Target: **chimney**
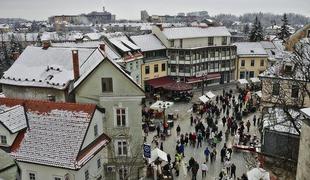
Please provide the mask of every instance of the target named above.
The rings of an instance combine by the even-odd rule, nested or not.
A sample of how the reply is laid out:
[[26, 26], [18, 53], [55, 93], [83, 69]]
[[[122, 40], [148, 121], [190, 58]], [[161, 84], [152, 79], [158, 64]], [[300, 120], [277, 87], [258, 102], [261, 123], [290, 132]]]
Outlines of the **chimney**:
[[20, 55], [20, 53], [18, 52], [13, 52], [12, 55], [14, 57], [12, 57], [14, 61], [17, 60]]
[[43, 41], [43, 45], [42, 49], [46, 50], [47, 49], [50, 47], [50, 42], [48, 41]]
[[105, 52], [105, 44], [100, 44], [99, 47], [101, 50]]
[[159, 31], [163, 31], [163, 25], [161, 24], [156, 24], [156, 26], [161, 30]]
[[80, 74], [79, 70], [80, 66], [79, 68], [79, 63], [78, 50], [72, 50], [72, 57], [73, 65], [74, 81], [75, 81], [79, 78]]

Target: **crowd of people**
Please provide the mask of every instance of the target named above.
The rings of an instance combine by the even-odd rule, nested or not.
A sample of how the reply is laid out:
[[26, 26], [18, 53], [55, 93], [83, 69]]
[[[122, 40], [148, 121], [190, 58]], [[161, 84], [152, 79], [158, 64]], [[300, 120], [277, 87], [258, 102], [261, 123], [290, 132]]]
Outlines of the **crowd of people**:
[[[206, 177], [210, 166], [217, 160], [217, 156], [221, 156], [219, 159], [222, 165], [222, 169], [217, 178], [221, 180], [230, 179], [239, 179], [246, 180], [246, 174], [239, 177], [236, 176], [237, 165], [231, 159], [233, 152], [232, 145], [251, 142], [248, 137], [250, 129], [252, 125], [256, 126], [260, 123], [260, 119], [257, 119], [255, 115], [251, 123], [249, 119], [246, 122], [242, 121], [242, 113], [248, 100], [247, 93], [239, 93], [236, 97], [231, 90], [227, 92], [223, 89], [223, 94], [215, 97], [215, 99], [204, 104], [200, 104], [196, 110], [196, 113], [191, 113], [189, 121], [189, 125], [195, 127], [193, 132], [184, 132], [179, 125], [175, 128], [177, 136], [174, 161], [172, 161], [169, 153], [168, 161], [169, 167], [175, 171], [175, 176], [179, 176], [181, 162], [186, 155], [186, 149], [190, 147], [195, 148], [203, 148], [202, 152], [205, 158], [203, 163], [199, 164], [192, 156], [186, 165], [187, 167], [187, 172], [191, 174], [192, 180], [197, 179], [197, 174], [200, 168], [203, 177]], [[152, 142], [157, 147], [164, 151], [164, 145], [162, 140], [159, 144], [160, 133], [166, 133], [165, 130], [169, 127], [166, 127], [161, 123], [156, 126], [157, 131], [157, 135]], [[229, 142], [230, 136], [234, 139], [238, 138], [237, 142], [233, 144]], [[219, 153], [217, 151], [221, 142], [225, 143], [224, 144]], [[219, 122], [219, 121], [221, 121], [221, 126]], [[228, 147], [228, 141], [230, 145]]]

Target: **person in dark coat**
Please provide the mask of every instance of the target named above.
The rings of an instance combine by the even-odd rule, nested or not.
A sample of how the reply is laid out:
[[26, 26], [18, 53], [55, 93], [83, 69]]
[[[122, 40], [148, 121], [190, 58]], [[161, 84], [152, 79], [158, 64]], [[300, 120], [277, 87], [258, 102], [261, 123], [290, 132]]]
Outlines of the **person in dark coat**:
[[221, 156], [221, 162], [224, 162], [224, 159], [226, 155], [226, 148], [223, 147], [221, 150], [220, 154]]
[[176, 129], [177, 133], [177, 136], [181, 135], [180, 134], [181, 129], [179, 125], [178, 125]]
[[236, 167], [234, 163], [232, 163], [231, 168], [231, 173], [230, 178], [234, 177], [235, 180], [236, 176]]
[[197, 173], [199, 169], [199, 164], [195, 161], [192, 168], [192, 180], [197, 180]]

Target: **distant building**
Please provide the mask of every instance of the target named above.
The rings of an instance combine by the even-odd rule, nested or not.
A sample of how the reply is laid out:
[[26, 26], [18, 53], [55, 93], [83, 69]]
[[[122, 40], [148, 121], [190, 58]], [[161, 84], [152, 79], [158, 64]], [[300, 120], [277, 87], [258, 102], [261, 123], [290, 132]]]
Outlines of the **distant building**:
[[147, 22], [149, 18], [149, 15], [147, 11], [146, 10], [142, 10], [141, 13], [141, 21], [143, 22]]
[[191, 16], [204, 17], [209, 17], [209, 15], [207, 11], [198, 11], [196, 12], [191, 12], [187, 13], [187, 16]]
[[237, 50], [236, 71], [236, 79], [247, 79], [251, 78], [258, 77], [258, 75], [266, 70], [268, 66], [268, 55], [265, 50], [259, 42], [241, 42], [237, 43], [234, 43], [235, 46], [237, 46]]
[[102, 12], [98, 12], [94, 11], [90, 13], [86, 14], [76, 15], [59, 15], [53, 16], [48, 18], [49, 23], [52, 24], [61, 24], [65, 23], [76, 24], [101, 24], [110, 23], [115, 21], [115, 15], [113, 15], [109, 12], [106, 11], [104, 7]]
[[230, 82], [235, 79], [235, 68], [236, 46], [232, 45], [230, 39], [231, 35], [225, 27], [210, 27], [206, 28], [198, 27], [177, 27], [165, 28], [161, 25], [153, 26], [153, 32], [167, 48], [168, 58], [168, 75], [174, 78], [191, 84], [196, 88], [201, 86], [203, 81], [205, 84], [222, 84]]

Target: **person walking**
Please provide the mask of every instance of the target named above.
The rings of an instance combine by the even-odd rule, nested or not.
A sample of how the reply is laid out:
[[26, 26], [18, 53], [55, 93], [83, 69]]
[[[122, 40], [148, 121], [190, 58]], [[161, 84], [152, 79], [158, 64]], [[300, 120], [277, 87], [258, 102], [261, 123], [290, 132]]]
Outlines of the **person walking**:
[[224, 158], [226, 157], [226, 149], [224, 146], [221, 150], [220, 154], [221, 156], [221, 162], [224, 162]]
[[210, 152], [208, 148], [207, 146], [206, 149], [204, 151], [205, 159], [207, 163], [209, 158]]
[[163, 142], [161, 142], [160, 145], [160, 150], [164, 151], [163, 148]]
[[167, 160], [170, 166], [171, 162], [171, 158], [170, 154], [167, 154]]
[[178, 159], [176, 158], [174, 163], [174, 167], [177, 178], [179, 175], [180, 163]]
[[161, 127], [160, 129], [160, 125], [158, 125], [156, 129], [157, 131], [157, 135], [159, 138]]
[[180, 134], [181, 129], [179, 125], [178, 125], [176, 129], [177, 133], [177, 136], [181, 135]]
[[206, 177], [206, 173], [208, 172], [208, 167], [206, 163], [207, 162], [203, 162], [201, 166], [202, 176], [203, 177], [201, 178]]
[[190, 124], [192, 127], [194, 119], [192, 114], [191, 113], [190, 120]]
[[230, 174], [231, 168], [231, 160], [230, 162], [229, 158], [225, 158], [224, 167], [226, 168], [227, 174], [227, 175]]
[[197, 173], [199, 169], [199, 164], [195, 161], [192, 168], [192, 180], [197, 180]]
[[251, 124], [249, 120], [248, 120], [246, 124], [247, 130], [248, 134], [250, 129]]
[[224, 128], [226, 123], [226, 118], [225, 115], [222, 119], [222, 122]]
[[230, 168], [231, 172], [230, 170], [231, 173], [230, 178], [234, 177], [232, 178], [236, 179], [236, 167], [234, 163], [231, 164], [231, 170]]
[[253, 125], [256, 126], [256, 115], [254, 115], [253, 120]]
[[198, 144], [197, 142], [197, 149], [199, 146], [202, 147], [202, 143], [203, 137], [201, 133], [199, 133], [197, 139]]

